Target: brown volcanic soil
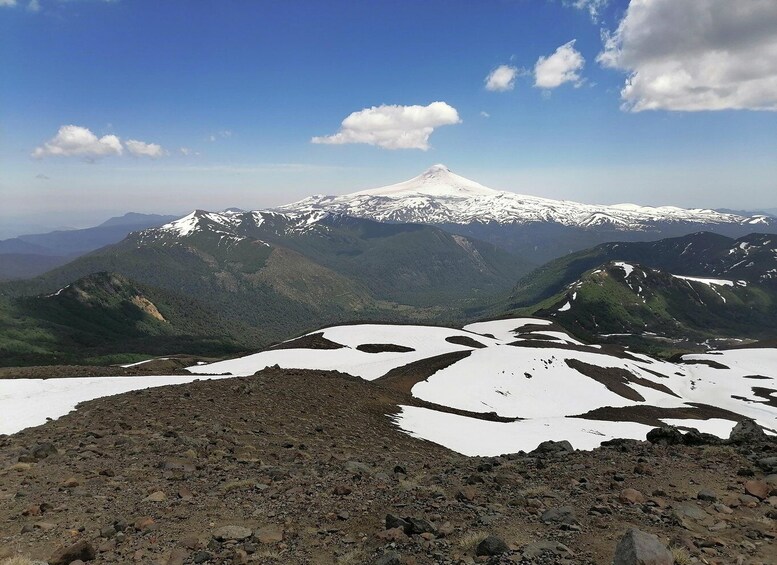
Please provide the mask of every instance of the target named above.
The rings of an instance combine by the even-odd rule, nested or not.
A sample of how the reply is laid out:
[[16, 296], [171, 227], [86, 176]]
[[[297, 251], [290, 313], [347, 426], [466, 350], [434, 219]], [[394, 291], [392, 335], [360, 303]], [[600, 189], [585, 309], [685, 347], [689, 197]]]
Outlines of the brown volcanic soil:
[[183, 356], [177, 356], [164, 359], [155, 359], [133, 367], [82, 365], [63, 365], [12, 367], [0, 367], [0, 380], [7, 379], [23, 379], [69, 378], [86, 377], [125, 376], [167, 375], [192, 375], [184, 368], [194, 365], [199, 361], [212, 362], [218, 360], [214, 358]]
[[[268, 369], [255, 376], [156, 388], [87, 402], [78, 411], [46, 425], [0, 438], [0, 558], [15, 551], [40, 559], [49, 559], [56, 546], [86, 540], [97, 550], [96, 563], [375, 563], [389, 551], [401, 557], [384, 563], [474, 563], [474, 544], [488, 533], [506, 540], [511, 551], [490, 563], [610, 563], [616, 543], [630, 525], [657, 534], [664, 543], [682, 548], [703, 563], [775, 563], [775, 499], [762, 500], [745, 494], [745, 481], [765, 479], [753, 460], [777, 454], [773, 442], [737, 450], [733, 447], [666, 447], [628, 440], [599, 450], [556, 455], [468, 458], [400, 432], [386, 416], [411, 401], [406, 393], [333, 372]], [[437, 532], [408, 536], [398, 530], [386, 532], [385, 517], [387, 513], [433, 521]], [[246, 526], [254, 536], [235, 542], [216, 541], [217, 530], [225, 525]], [[31, 456], [36, 447], [51, 442], [57, 450], [43, 459]], [[574, 518], [554, 522], [553, 510], [568, 507]], [[557, 553], [538, 557], [538, 542], [550, 542]], [[631, 504], [634, 495], [625, 488], [639, 489], [645, 500]], [[718, 501], [696, 500], [701, 490]], [[760, 488], [775, 489], [774, 476]]]

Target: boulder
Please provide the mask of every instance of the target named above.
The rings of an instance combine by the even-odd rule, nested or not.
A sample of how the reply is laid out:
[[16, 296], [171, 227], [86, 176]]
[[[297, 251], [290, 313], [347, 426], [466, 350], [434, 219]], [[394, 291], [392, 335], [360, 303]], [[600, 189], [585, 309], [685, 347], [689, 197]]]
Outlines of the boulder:
[[400, 565], [401, 559], [399, 554], [395, 552], [388, 552], [379, 557], [373, 561], [373, 565]]
[[235, 525], [228, 525], [217, 529], [213, 533], [213, 538], [219, 541], [226, 541], [228, 540], [241, 541], [252, 536], [252, 530], [243, 526]]
[[612, 565], [673, 565], [674, 561], [672, 554], [659, 540], [656, 536], [637, 529], [633, 527], [623, 536], [617, 545]]
[[764, 441], [767, 437], [762, 427], [753, 420], [751, 419], [744, 419], [735, 425], [730, 434], [729, 441], [735, 444], [741, 444]]
[[545, 523], [572, 524], [577, 524], [578, 522], [574, 508], [570, 506], [563, 506], [565, 507], [552, 508], [545, 511], [541, 516], [541, 521]]
[[619, 495], [619, 499], [621, 503], [628, 504], [640, 504], [645, 502], [645, 498], [643, 494], [639, 491], [635, 489], [631, 488], [626, 488], [621, 491]]
[[768, 484], [764, 481], [758, 480], [750, 480], [745, 482], [744, 487], [745, 492], [750, 495], [762, 500], [766, 499], [769, 495], [771, 489]]
[[50, 565], [68, 565], [74, 561], [80, 560], [85, 562], [95, 559], [96, 555], [96, 551], [92, 544], [86, 540], [81, 540], [69, 546], [64, 546], [57, 549], [48, 561]]
[[683, 435], [683, 444], [690, 446], [717, 445], [722, 443], [721, 439], [711, 434], [702, 432], [694, 428], [692, 428]]
[[533, 450], [528, 454], [533, 456], [542, 455], [554, 455], [574, 452], [574, 449], [570, 442], [566, 440], [558, 441], [549, 440], [541, 443]]
[[500, 555], [509, 551], [509, 548], [503, 540], [495, 536], [491, 535], [479, 543], [476, 548], [476, 556], [495, 556]]
[[662, 426], [652, 429], [647, 433], [646, 438], [650, 443], [664, 445], [677, 445], [683, 443], [683, 434], [675, 426]]

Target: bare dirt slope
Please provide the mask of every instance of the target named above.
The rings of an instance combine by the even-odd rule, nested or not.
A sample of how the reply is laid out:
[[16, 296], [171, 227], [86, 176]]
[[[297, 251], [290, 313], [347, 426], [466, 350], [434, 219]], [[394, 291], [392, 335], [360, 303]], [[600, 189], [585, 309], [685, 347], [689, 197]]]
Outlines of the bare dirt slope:
[[[399, 432], [386, 415], [397, 412], [397, 404], [414, 402], [403, 392], [336, 373], [269, 369], [255, 376], [150, 389], [84, 403], [78, 411], [46, 425], [0, 438], [0, 558], [17, 553], [53, 563], [92, 557], [95, 563], [453, 563], [610, 563], [618, 540], [631, 525], [658, 535], [663, 544], [674, 547], [680, 563], [776, 563], [777, 476], [768, 477], [762, 460], [777, 455], [775, 444], [768, 441], [747, 446], [663, 446], [630, 440], [589, 452], [568, 453], [556, 444], [547, 447], [548, 452], [492, 458], [468, 458]], [[476, 557], [476, 545], [489, 533], [506, 541], [508, 551], [497, 557]], [[81, 542], [78, 553], [56, 559], [57, 549]]]

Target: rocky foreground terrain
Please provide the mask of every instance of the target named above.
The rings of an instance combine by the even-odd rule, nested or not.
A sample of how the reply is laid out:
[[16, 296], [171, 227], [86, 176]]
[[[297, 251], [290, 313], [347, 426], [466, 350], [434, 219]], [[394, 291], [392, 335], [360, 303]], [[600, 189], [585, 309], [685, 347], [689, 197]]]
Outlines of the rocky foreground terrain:
[[416, 401], [404, 392], [334, 372], [268, 369], [254, 376], [163, 387], [91, 401], [62, 419], [9, 436], [0, 436], [0, 563], [30, 563], [14, 555], [56, 565], [76, 562], [166, 564], [213, 563], [415, 564], [450, 563], [616, 563], [777, 563], [777, 443], [747, 422], [736, 427], [734, 441], [723, 444], [703, 435], [682, 436], [670, 428], [651, 434], [651, 441], [617, 440], [591, 452], [574, 452], [563, 442], [542, 444], [536, 451], [491, 458], [468, 458], [400, 432], [387, 416]]

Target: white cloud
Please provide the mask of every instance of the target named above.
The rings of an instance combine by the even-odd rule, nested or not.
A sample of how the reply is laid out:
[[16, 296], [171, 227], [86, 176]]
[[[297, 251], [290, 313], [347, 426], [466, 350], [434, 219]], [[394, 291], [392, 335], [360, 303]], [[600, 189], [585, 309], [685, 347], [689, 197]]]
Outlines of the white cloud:
[[137, 157], [148, 157], [155, 159], [167, 155], [167, 152], [158, 144], [151, 143], [135, 140], [126, 140], [125, 145], [129, 153]]
[[[39, 0], [30, 0], [27, 6], [27, 10], [31, 12], [40, 12], [42, 7]], [[18, 5], [17, 0], [0, 0], [0, 7], [14, 7]], [[98, 0], [101, 2], [108, 3], [112, 3], [117, 0]], [[60, 3], [64, 3], [68, 0], [59, 0]]]
[[122, 144], [116, 135], [106, 135], [99, 138], [87, 128], [73, 125], [66, 125], [60, 127], [56, 136], [34, 150], [32, 156], [36, 158], [41, 158], [49, 156], [80, 156], [91, 159], [112, 155], [121, 155], [123, 150]]
[[610, 0], [563, 0], [564, 5], [587, 11], [594, 22], [598, 21], [601, 11], [606, 7]]
[[414, 105], [410, 106], [390, 105], [375, 106], [352, 113], [342, 121], [340, 130], [335, 134], [328, 136], [313, 137], [311, 142], [318, 144], [339, 144], [360, 143], [379, 146], [388, 149], [416, 149], [427, 150], [429, 146], [429, 137], [437, 127], [461, 123], [457, 110], [444, 102], [437, 101], [426, 106]]
[[663, 0], [632, 0], [616, 31], [612, 34], [605, 34], [605, 47], [597, 59], [603, 66], [626, 71], [629, 75], [621, 92], [624, 109], [632, 111], [657, 110], [695, 111], [732, 109], [777, 110], [777, 2], [773, 0], [695, 0], [691, 1]]
[[585, 62], [583, 56], [573, 47], [576, 40], [572, 40], [557, 48], [555, 52], [547, 57], [541, 56], [537, 61], [534, 68], [535, 82], [534, 86], [546, 89], [552, 89], [568, 82], [573, 83], [576, 87], [582, 84], [580, 74]]
[[214, 134], [209, 135], [209, 141], [213, 142], [217, 141], [217, 139], [221, 138], [225, 139], [228, 138], [232, 136], [232, 131], [230, 130], [222, 130]]
[[51, 156], [74, 157], [82, 157], [90, 161], [103, 157], [115, 155], [122, 155], [125, 148], [133, 156], [143, 156], [155, 159], [167, 155], [167, 151], [159, 145], [136, 140], [128, 140], [123, 143], [118, 136], [111, 134], [98, 138], [89, 128], [73, 125], [65, 125], [60, 127], [56, 135], [42, 145], [34, 149], [31, 156], [38, 159]]
[[490, 118], [491, 116], [488, 112], [484, 111], [481, 111], [480, 114], [481, 117], [486, 118]]
[[190, 148], [186, 147], [181, 147], [180, 146], [179, 151], [182, 155], [187, 156], [191, 155], [193, 152]]
[[490, 91], [499, 91], [497, 92], [513, 90], [514, 86], [515, 80], [519, 73], [519, 69], [517, 67], [508, 65], [501, 65], [489, 73], [485, 80], [485, 88]]

